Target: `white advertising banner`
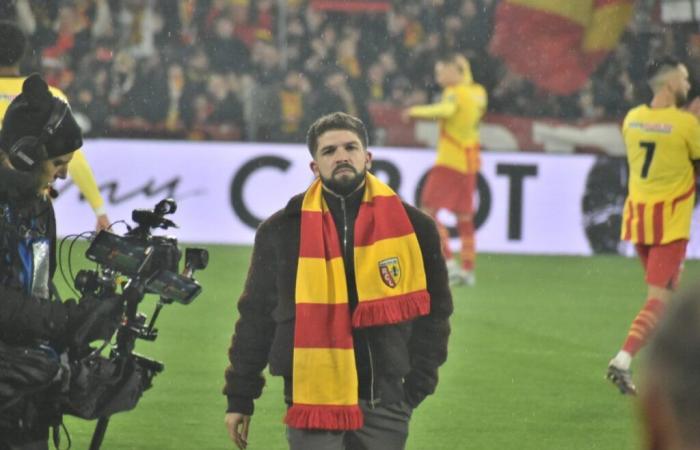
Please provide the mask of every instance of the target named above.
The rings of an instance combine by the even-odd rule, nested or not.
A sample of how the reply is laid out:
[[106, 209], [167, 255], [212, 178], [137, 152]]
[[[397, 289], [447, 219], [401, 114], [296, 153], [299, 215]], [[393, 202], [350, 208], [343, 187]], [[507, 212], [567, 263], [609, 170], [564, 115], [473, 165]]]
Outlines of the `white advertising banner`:
[[667, 23], [672, 23], [695, 22], [700, 16], [700, 1], [696, 0], [664, 0], [660, 2], [661, 10], [661, 19]]
[[[305, 190], [313, 179], [309, 167], [310, 155], [303, 145], [114, 140], [92, 140], [85, 143], [86, 153], [102, 191], [110, 219], [131, 222], [131, 210], [139, 208], [151, 208], [161, 199], [172, 196], [178, 203], [178, 210], [170, 218], [180, 226], [167, 232], [188, 243], [252, 244], [257, 224], [286, 204], [290, 197]], [[597, 252], [625, 251], [618, 243], [620, 211], [624, 198], [623, 182], [607, 175], [621, 173], [625, 163], [619, 160], [586, 155], [557, 155], [517, 153], [483, 153], [477, 216], [477, 249], [484, 252], [588, 255]], [[415, 204], [424, 178], [434, 159], [434, 151], [418, 149], [372, 148], [375, 173], [394, 188], [408, 203]], [[59, 232], [61, 236], [92, 230], [95, 222], [90, 208], [70, 181], [56, 185], [61, 194], [55, 203]], [[700, 247], [691, 243], [689, 250], [692, 256], [700, 256]], [[121, 233], [127, 229], [118, 223], [114, 231]]]

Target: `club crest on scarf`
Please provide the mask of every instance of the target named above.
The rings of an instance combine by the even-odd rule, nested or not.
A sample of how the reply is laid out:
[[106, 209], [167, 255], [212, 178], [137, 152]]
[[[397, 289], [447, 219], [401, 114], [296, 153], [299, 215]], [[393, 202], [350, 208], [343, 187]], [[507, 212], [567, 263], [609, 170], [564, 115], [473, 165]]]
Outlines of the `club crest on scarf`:
[[384, 259], [378, 262], [379, 268], [380, 276], [383, 282], [388, 286], [392, 288], [395, 288], [400, 280], [401, 276], [401, 269], [398, 257], [393, 257], [391, 258]]

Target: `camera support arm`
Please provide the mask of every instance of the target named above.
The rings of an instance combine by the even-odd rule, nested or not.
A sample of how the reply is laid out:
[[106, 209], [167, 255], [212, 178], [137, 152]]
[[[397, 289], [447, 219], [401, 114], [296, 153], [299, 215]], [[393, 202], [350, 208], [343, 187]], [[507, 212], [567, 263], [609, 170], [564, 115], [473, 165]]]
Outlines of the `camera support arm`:
[[125, 317], [123, 325], [119, 329], [117, 335], [117, 348], [118, 356], [124, 357], [133, 353], [135, 341], [139, 334], [139, 329], [137, 315], [137, 309], [138, 305], [145, 296], [145, 286], [137, 279], [132, 279], [125, 288], [122, 294], [125, 304]]
[[[118, 358], [127, 358], [138, 357], [133, 352], [136, 340], [142, 333], [142, 323], [139, 323], [139, 317], [137, 313], [137, 307], [144, 297], [146, 293], [144, 284], [137, 278], [131, 280], [122, 292], [122, 298], [124, 302], [124, 319], [122, 324], [117, 331], [115, 356]], [[103, 441], [109, 421], [110, 417], [99, 418], [92, 437], [89, 450], [99, 450]], [[162, 366], [160, 366], [157, 371], [162, 370]]]

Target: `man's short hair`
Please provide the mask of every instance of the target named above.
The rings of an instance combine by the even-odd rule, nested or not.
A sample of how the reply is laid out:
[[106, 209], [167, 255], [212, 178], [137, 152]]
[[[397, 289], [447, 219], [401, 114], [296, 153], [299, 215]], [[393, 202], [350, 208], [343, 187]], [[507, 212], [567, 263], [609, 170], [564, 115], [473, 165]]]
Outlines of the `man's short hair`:
[[439, 53], [435, 61], [447, 64], [455, 64], [462, 72], [464, 69], [464, 62], [466, 59], [461, 53], [453, 51], [445, 51]]
[[0, 20], [0, 51], [0, 66], [13, 66], [20, 61], [24, 53], [27, 41], [26, 37], [20, 28], [13, 22], [6, 20]]
[[366, 128], [361, 120], [351, 115], [341, 112], [336, 112], [321, 117], [314, 122], [310, 127], [307, 133], [307, 145], [312, 157], [315, 157], [318, 145], [318, 138], [325, 132], [333, 130], [347, 130], [356, 134], [360, 140], [365, 151], [368, 146], [368, 136]]
[[700, 305], [700, 285], [696, 284], [694, 289], [687, 290], [673, 301], [650, 343], [648, 353], [647, 370], [656, 379], [661, 393], [668, 401], [680, 428], [681, 437], [686, 444], [700, 444], [700, 376]]
[[650, 60], [647, 65], [647, 81], [653, 86], [659, 77], [669, 72], [669, 71], [677, 69], [681, 62], [675, 57], [668, 55], [663, 56]]

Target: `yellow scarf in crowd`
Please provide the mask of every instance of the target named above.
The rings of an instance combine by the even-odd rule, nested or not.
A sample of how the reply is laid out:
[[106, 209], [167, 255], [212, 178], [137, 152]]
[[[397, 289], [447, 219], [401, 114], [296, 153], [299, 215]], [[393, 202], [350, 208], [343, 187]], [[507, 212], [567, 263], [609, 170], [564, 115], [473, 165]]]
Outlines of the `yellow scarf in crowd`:
[[366, 187], [354, 227], [354, 261], [358, 298], [358, 303], [351, 318], [341, 243], [330, 211], [322, 194], [322, 184], [318, 178], [306, 192], [302, 204], [300, 247], [295, 293], [296, 314], [293, 362], [293, 405], [287, 412], [285, 423], [294, 428], [309, 429], [347, 430], [362, 428], [363, 416], [358, 404], [358, 383], [353, 346], [352, 328], [358, 328], [398, 323], [429, 313], [430, 305], [422, 254], [412, 225], [399, 197], [386, 185], [368, 172], [366, 179]]

